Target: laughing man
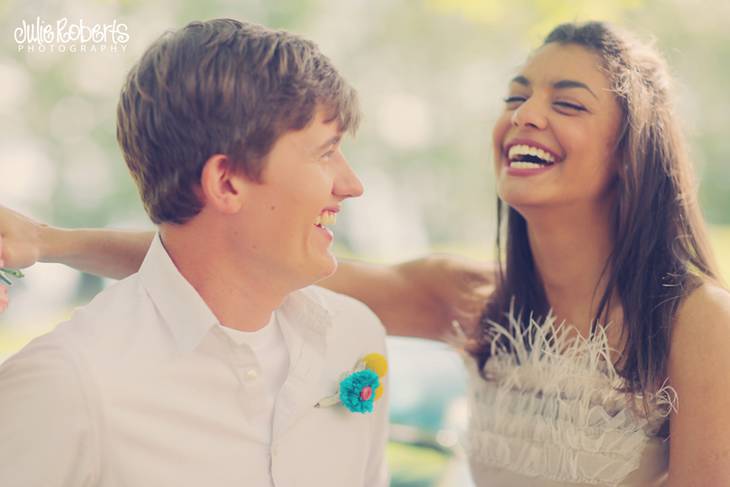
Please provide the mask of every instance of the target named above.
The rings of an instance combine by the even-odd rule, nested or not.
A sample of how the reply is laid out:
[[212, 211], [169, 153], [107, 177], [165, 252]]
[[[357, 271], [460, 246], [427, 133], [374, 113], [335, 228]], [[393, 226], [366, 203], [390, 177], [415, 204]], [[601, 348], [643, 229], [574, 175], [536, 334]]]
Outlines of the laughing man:
[[[355, 93], [313, 43], [288, 33], [226, 19], [192, 23], [157, 40], [132, 69], [123, 86], [117, 110], [117, 137], [146, 209], [158, 230], [139, 272], [111, 286], [54, 331], [35, 340], [0, 367], [0, 475], [3, 487], [156, 486], [293, 486], [387, 486], [384, 448], [387, 432], [387, 394], [385, 383], [359, 360], [385, 353], [383, 326], [365, 305], [311, 285], [336, 271], [337, 262], [330, 251], [333, 235], [326, 225], [333, 224], [344, 200], [362, 194], [362, 185], [339, 149], [343, 134], [356, 130], [359, 114]], [[343, 377], [353, 372], [362, 383], [350, 403], [342, 393]]]

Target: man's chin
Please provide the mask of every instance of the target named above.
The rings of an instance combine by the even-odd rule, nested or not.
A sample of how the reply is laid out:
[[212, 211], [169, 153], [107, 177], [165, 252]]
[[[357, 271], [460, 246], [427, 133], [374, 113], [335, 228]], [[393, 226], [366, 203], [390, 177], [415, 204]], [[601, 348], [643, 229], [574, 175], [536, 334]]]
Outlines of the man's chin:
[[338, 262], [335, 256], [329, 253], [327, 260], [323, 261], [318, 270], [317, 276], [315, 282], [319, 282], [332, 276], [336, 271], [338, 267]]

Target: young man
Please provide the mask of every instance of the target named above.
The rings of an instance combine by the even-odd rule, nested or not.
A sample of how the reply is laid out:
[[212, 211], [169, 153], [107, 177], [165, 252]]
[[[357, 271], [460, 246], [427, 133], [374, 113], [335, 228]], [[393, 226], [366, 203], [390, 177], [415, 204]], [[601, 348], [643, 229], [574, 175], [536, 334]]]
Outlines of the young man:
[[139, 272], [109, 287], [53, 332], [37, 339], [0, 366], [0, 482], [4, 487], [95, 486], [387, 486], [384, 450], [387, 433], [387, 392], [375, 403], [373, 414], [352, 413], [342, 405], [314, 408], [321, 399], [336, 394], [340, 380], [366, 354], [385, 353], [383, 329], [376, 317], [361, 303], [310, 285], [334, 272], [337, 264], [329, 249], [334, 235], [325, 226], [333, 223], [344, 199], [361, 195], [363, 187], [339, 150], [342, 134], [356, 129], [359, 114], [355, 94], [313, 43], [287, 33], [226, 19], [195, 23], [163, 36], [149, 48], [125, 80], [118, 107], [118, 139], [149, 216], [159, 228]]

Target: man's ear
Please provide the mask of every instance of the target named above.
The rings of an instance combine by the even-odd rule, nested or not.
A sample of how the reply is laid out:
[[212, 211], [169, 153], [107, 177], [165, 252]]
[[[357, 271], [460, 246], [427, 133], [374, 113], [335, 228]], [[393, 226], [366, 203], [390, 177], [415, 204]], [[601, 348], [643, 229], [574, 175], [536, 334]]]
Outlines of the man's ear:
[[223, 213], [230, 214], [238, 212], [243, 205], [247, 189], [250, 182], [242, 171], [236, 169], [228, 156], [220, 154], [212, 156], [205, 162], [200, 179], [200, 189], [202, 198], [205, 204]]

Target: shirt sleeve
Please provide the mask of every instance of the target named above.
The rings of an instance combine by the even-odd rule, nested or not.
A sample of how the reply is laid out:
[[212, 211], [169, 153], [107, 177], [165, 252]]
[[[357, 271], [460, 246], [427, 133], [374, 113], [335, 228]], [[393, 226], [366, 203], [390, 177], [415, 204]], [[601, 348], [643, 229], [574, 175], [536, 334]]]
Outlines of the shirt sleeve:
[[90, 417], [90, 410], [77, 361], [68, 350], [45, 337], [40, 337], [0, 366], [0, 484], [4, 487], [81, 487], [94, 485], [98, 478], [98, 443]]

